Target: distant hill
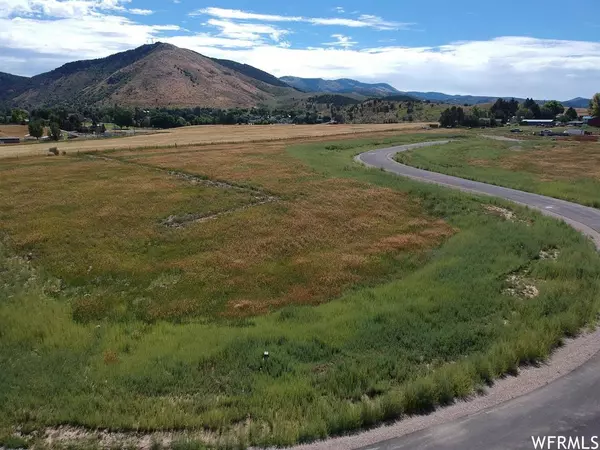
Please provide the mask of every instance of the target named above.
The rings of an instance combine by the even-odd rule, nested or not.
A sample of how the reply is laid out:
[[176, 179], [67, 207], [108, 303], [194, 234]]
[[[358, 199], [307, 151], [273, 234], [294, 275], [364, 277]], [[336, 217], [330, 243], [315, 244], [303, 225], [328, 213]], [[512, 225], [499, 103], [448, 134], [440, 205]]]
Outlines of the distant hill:
[[413, 96], [406, 94], [397, 94], [393, 95], [386, 96], [382, 99], [385, 100], [390, 101], [407, 102], [419, 100], [421, 100]]
[[5, 101], [13, 97], [22, 91], [27, 84], [29, 79], [27, 77], [23, 77], [1, 72], [0, 73], [0, 102]]
[[[421, 100], [428, 100], [433, 102], [460, 105], [464, 104], [473, 105], [493, 103], [499, 98], [503, 98], [505, 100], [509, 100], [513, 98], [519, 102], [523, 102], [525, 98], [513, 97], [483, 96], [461, 95], [452, 95], [436, 92], [425, 92], [409, 91], [404, 93]], [[585, 108], [589, 106], [590, 99], [589, 99], [579, 97], [574, 99], [560, 102], [566, 107]], [[535, 100], [540, 104], [544, 104], [548, 100]]]
[[210, 58], [215, 62], [223, 66], [227, 67], [247, 76], [271, 85], [285, 88], [290, 86], [273, 75], [252, 66], [234, 61], [222, 59]]
[[293, 87], [301, 91], [319, 93], [317, 92], [342, 94], [345, 93], [355, 93], [371, 97], [382, 97], [395, 94], [400, 94], [400, 92], [388, 84], [384, 83], [369, 84], [350, 79], [325, 80], [321, 78], [304, 78], [289, 76], [283, 76], [280, 80]]
[[[483, 96], [461, 95], [451, 95], [438, 92], [425, 92], [409, 91], [404, 93], [421, 100], [427, 100], [438, 103], [454, 104], [459, 105], [465, 104], [474, 105], [494, 102], [500, 97], [494, 96]], [[514, 97], [501, 97], [504, 99], [509, 100]], [[517, 100], [521, 102], [525, 99], [515, 98]]]
[[581, 108], [588, 108], [590, 103], [591, 99], [581, 98], [583, 97], [578, 97], [561, 103], [566, 107]]
[[361, 100], [347, 96], [336, 94], [320, 94], [308, 98], [307, 101], [311, 103], [320, 104], [327, 104], [332, 105], [337, 107], [349, 105], [357, 104], [361, 103]]
[[151, 107], [186, 106], [199, 106], [223, 108], [252, 106], [269, 101], [278, 96], [298, 92], [273, 76], [256, 68], [231, 61], [214, 60], [195, 52], [164, 43], [155, 43], [99, 59], [72, 62], [46, 73], [27, 79], [14, 80], [13, 84], [18, 87], [11, 90], [4, 83], [0, 83], [0, 99], [9, 100], [11, 104], [28, 108], [43, 106], [70, 105], [113, 105]]

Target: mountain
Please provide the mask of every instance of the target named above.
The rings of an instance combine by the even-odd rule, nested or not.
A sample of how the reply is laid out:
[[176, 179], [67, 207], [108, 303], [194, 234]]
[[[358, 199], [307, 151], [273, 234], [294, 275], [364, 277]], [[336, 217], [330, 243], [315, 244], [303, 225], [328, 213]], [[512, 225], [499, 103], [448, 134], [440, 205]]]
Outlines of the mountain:
[[[525, 100], [524, 98], [512, 97], [484, 96], [460, 95], [452, 95], [436, 92], [422, 92], [410, 91], [404, 93], [421, 100], [428, 100], [432, 102], [441, 103], [461, 105], [466, 104], [475, 105], [495, 102], [498, 98], [502, 98], [505, 100], [509, 100], [513, 98], [521, 103]], [[589, 105], [590, 99], [578, 97], [573, 99], [561, 102], [566, 108], [570, 107], [579, 108], [587, 108]], [[541, 106], [549, 100], [536, 100]]]
[[23, 77], [1, 72], [0, 73], [0, 102], [8, 99], [12, 97], [21, 92], [23, 88], [27, 83], [29, 79], [27, 77]]
[[566, 107], [581, 108], [588, 108], [590, 104], [591, 99], [581, 98], [583, 97], [578, 97], [561, 103]]
[[369, 84], [350, 79], [325, 80], [321, 78], [304, 78], [289, 76], [283, 76], [280, 80], [293, 87], [301, 91], [308, 92], [341, 93], [356, 93], [371, 97], [381, 97], [396, 94], [400, 94], [400, 92], [388, 84], [384, 83]]
[[105, 58], [68, 63], [52, 71], [16, 82], [18, 88], [9, 93], [4, 84], [0, 82], [0, 99], [9, 99], [12, 104], [27, 108], [43, 106], [70, 105], [113, 105], [149, 107], [196, 106], [223, 108], [253, 106], [296, 91], [273, 76], [256, 68], [231, 61], [215, 60], [195, 52], [164, 43], [156, 43], [112, 55]]
[[[421, 100], [428, 100], [432, 102], [441, 103], [461, 105], [465, 104], [474, 105], [494, 102], [500, 97], [494, 96], [483, 96], [461, 95], [451, 95], [438, 92], [425, 92], [409, 91], [404, 93]], [[509, 100], [514, 97], [501, 97], [506, 100]], [[525, 99], [515, 98], [517, 100], [521, 102]]]
[[222, 59], [210, 58], [215, 62], [223, 66], [227, 67], [245, 75], [271, 85], [281, 87], [290, 87], [290, 86], [276, 77], [266, 72], [252, 66], [234, 61]]

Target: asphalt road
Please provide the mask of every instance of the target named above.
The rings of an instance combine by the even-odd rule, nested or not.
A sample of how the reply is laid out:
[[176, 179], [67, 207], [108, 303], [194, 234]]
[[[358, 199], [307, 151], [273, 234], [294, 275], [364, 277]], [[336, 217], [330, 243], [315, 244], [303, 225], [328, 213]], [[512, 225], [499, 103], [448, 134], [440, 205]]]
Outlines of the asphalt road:
[[600, 210], [561, 200], [508, 188], [460, 178], [419, 169], [401, 164], [393, 160], [393, 156], [399, 152], [430, 146], [447, 144], [449, 140], [419, 143], [375, 150], [360, 154], [354, 159], [368, 166], [380, 168], [392, 173], [422, 181], [441, 185], [472, 193], [489, 195], [506, 199], [538, 210], [547, 215], [553, 216], [563, 220], [593, 239], [596, 245], [600, 250]]
[[[532, 436], [567, 436], [580, 438], [579, 446], [561, 447], [556, 443], [543, 448], [579, 448], [596, 449], [591, 437], [600, 436], [600, 352], [584, 364], [567, 375], [528, 394], [464, 418], [362, 448], [373, 450], [385, 450], [406, 449], [414, 450], [449, 449], [473, 450], [514, 449], [533, 449]], [[398, 163], [392, 159], [395, 153], [426, 146], [443, 145], [449, 141], [436, 141], [369, 151], [357, 156], [356, 160], [370, 166], [425, 182], [433, 183], [474, 193], [500, 197], [535, 209], [563, 220], [593, 239], [600, 250], [600, 210], [534, 194], [417, 169]]]

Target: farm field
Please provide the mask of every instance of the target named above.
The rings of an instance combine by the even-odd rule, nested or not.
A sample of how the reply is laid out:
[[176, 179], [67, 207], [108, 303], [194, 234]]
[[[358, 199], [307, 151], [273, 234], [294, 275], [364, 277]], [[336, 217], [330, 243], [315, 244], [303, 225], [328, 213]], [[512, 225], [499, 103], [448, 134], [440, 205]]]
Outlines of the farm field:
[[563, 140], [554, 141], [549, 139], [530, 136], [521, 142], [505, 142], [492, 140], [471, 135], [447, 145], [420, 149], [399, 154], [395, 157], [399, 162], [428, 170], [508, 187], [571, 201], [589, 206], [600, 207], [600, 142], [582, 142]]
[[[2, 124], [0, 127], [0, 137], [18, 137], [22, 138], [29, 133], [27, 125], [10, 125]], [[0, 147], [0, 155], [1, 151], [2, 147]]]
[[249, 126], [236, 125], [230, 126], [223, 125], [182, 127], [155, 133], [129, 137], [61, 142], [49, 142], [0, 146], [0, 158], [33, 155], [46, 155], [50, 147], [58, 147], [60, 152], [94, 151], [148, 147], [187, 146], [194, 144], [225, 143], [232, 143], [329, 136], [391, 131], [417, 130], [426, 125], [421, 123], [411, 123], [409, 124], [377, 124], [355, 125], [289, 125]]
[[[422, 184], [354, 164], [353, 155], [375, 147], [431, 140], [431, 133], [396, 132], [294, 143], [276, 141], [156, 148], [52, 157], [32, 157], [0, 160], [0, 338], [0, 444], [22, 442], [55, 447], [98, 448], [112, 432], [135, 445], [143, 442], [180, 448], [287, 445], [341, 434], [414, 413], [425, 413], [456, 398], [464, 398], [499, 376], [517, 372], [519, 364], [543, 360], [562, 339], [594, 320], [598, 307], [600, 258], [589, 241], [564, 224], [519, 207]], [[511, 208], [517, 218], [508, 221], [504, 209]], [[95, 434], [97, 428], [113, 430]]]

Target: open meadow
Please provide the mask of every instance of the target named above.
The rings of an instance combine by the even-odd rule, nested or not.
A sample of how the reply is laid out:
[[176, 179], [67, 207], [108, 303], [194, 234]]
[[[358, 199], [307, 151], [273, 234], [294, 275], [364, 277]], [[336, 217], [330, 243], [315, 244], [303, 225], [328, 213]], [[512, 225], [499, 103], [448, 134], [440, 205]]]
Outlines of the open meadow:
[[[241, 125], [191, 126], [171, 129], [151, 134], [146, 133], [136, 136], [113, 138], [81, 140], [73, 140], [66, 142], [50, 142], [9, 145], [0, 145], [0, 158], [37, 155], [46, 155], [51, 147], [58, 147], [59, 151], [71, 152], [96, 151], [119, 149], [130, 149], [150, 147], [185, 146], [196, 144], [252, 142], [270, 140], [294, 139], [391, 131], [417, 130], [427, 125], [422, 123], [399, 124], [327, 125]], [[0, 130], [5, 129], [15, 132], [17, 126], [3, 125]], [[27, 127], [21, 127], [27, 132]], [[10, 134], [18, 136], [21, 134]]]
[[600, 207], [600, 142], [580, 142], [572, 140], [556, 140], [548, 138], [530, 136], [516, 137], [524, 140], [520, 142], [510, 141], [496, 141], [471, 134], [445, 146], [425, 148], [399, 154], [395, 157], [400, 162], [424, 169], [535, 193], [571, 201], [589, 206]]
[[[369, 149], [446, 137], [446, 130], [415, 133], [414, 129], [383, 125], [362, 136], [326, 137], [329, 132], [358, 133], [358, 127], [268, 127], [270, 141], [252, 142], [259, 127], [204, 127], [177, 130], [178, 148], [164, 135], [120, 139], [121, 148], [105, 152], [68, 152], [66, 156], [5, 158], [0, 164], [0, 446], [34, 444], [38, 447], [99, 448], [111, 434], [135, 446], [185, 448], [289, 445], [363, 429], [404, 416], [423, 413], [468, 396], [500, 376], [517, 373], [519, 365], [541, 361], [565, 338], [595, 320], [600, 300], [600, 258], [590, 242], [565, 224], [520, 207], [424, 184], [362, 167], [352, 157]], [[187, 145], [198, 140], [230, 142], [207, 145]], [[114, 147], [118, 140], [90, 142]]]

